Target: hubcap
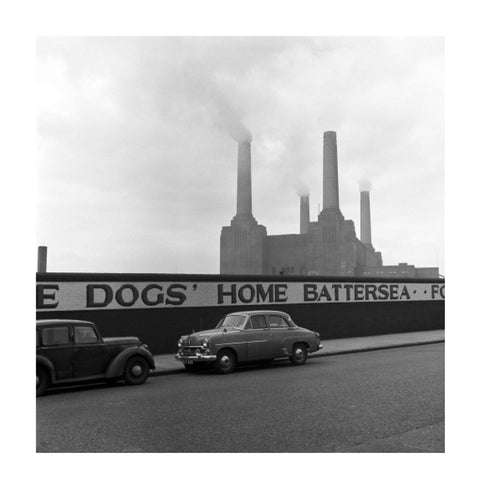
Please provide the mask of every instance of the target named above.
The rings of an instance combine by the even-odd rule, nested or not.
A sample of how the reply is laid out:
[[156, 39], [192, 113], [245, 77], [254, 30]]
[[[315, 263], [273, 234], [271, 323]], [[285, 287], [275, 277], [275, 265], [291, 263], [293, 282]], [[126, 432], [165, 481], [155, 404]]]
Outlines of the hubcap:
[[227, 356], [223, 356], [220, 361], [223, 367], [229, 367], [231, 363], [231, 361], [229, 357]]
[[295, 351], [295, 355], [297, 359], [302, 359], [304, 355], [303, 350], [300, 348], [299, 348]]
[[143, 371], [143, 369], [140, 365], [137, 365], [133, 366], [131, 371], [133, 376], [135, 376], [137, 377], [141, 375]]

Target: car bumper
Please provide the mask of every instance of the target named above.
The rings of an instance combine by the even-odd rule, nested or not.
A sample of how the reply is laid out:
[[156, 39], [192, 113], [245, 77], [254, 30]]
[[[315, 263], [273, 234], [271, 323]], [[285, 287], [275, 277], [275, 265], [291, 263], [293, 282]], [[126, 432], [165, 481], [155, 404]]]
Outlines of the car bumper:
[[204, 354], [198, 353], [194, 355], [184, 355], [177, 353], [175, 357], [175, 359], [184, 363], [185, 364], [193, 364], [199, 362], [212, 362], [216, 360], [216, 355], [208, 354]]

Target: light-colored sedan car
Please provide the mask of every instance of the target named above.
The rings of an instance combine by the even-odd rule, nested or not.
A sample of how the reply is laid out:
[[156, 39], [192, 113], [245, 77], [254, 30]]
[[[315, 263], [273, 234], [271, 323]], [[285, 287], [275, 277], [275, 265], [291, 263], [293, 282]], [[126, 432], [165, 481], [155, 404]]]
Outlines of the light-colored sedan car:
[[319, 333], [300, 327], [293, 322], [289, 315], [283, 312], [270, 310], [262, 310], [231, 313], [223, 317], [214, 329], [207, 330], [180, 337], [178, 344], [179, 349], [175, 359], [182, 362], [187, 370], [197, 370], [201, 364], [208, 363], [214, 365], [217, 372], [222, 373], [232, 373], [237, 363], [268, 361], [278, 358], [290, 358], [292, 365], [300, 365], [306, 362], [308, 353], [315, 352], [322, 348]]

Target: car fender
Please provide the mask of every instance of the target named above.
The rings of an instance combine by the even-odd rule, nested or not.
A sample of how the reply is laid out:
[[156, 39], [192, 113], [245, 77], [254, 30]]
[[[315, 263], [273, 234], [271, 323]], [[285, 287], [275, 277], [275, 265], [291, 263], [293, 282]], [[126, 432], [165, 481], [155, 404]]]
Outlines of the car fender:
[[247, 346], [248, 338], [244, 332], [232, 332], [219, 336], [213, 337], [209, 345], [209, 349], [211, 353], [216, 355], [222, 349], [227, 348], [233, 350], [239, 363], [247, 359]]
[[308, 348], [312, 351], [316, 350], [316, 342], [311, 338], [302, 334], [295, 334], [297, 335], [290, 336], [286, 338], [282, 341], [281, 347], [286, 349], [289, 353], [290, 352], [294, 344], [298, 342], [308, 344]]
[[105, 376], [107, 378], [111, 378], [118, 377], [122, 376], [124, 371], [125, 365], [129, 358], [133, 356], [138, 355], [143, 356], [147, 361], [151, 369], [155, 368], [154, 360], [150, 351], [142, 347], [131, 347], [124, 350], [115, 357], [109, 365], [106, 371]]
[[53, 384], [56, 380], [56, 376], [54, 367], [51, 361], [46, 358], [42, 356], [37, 355], [36, 358], [36, 364], [44, 367], [48, 370], [52, 382]]

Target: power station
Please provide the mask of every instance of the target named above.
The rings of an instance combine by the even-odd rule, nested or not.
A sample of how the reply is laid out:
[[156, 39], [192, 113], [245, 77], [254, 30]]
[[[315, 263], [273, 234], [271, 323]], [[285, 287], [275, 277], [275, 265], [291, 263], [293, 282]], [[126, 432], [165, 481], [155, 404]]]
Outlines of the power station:
[[372, 277], [439, 278], [438, 268], [417, 268], [406, 263], [390, 266], [383, 266], [382, 255], [371, 244], [370, 191], [361, 191], [360, 196], [361, 215], [360, 240], [356, 237], [354, 221], [345, 219], [340, 209], [339, 198], [337, 144], [336, 132], [328, 131], [323, 134], [323, 208], [316, 221], [310, 222], [309, 195], [300, 195], [300, 234], [268, 235], [266, 227], [257, 223], [252, 213], [251, 154], [251, 138], [246, 138], [238, 143], [237, 192], [237, 212], [230, 225], [222, 228], [220, 240], [220, 274], [257, 275], [291, 275]]

